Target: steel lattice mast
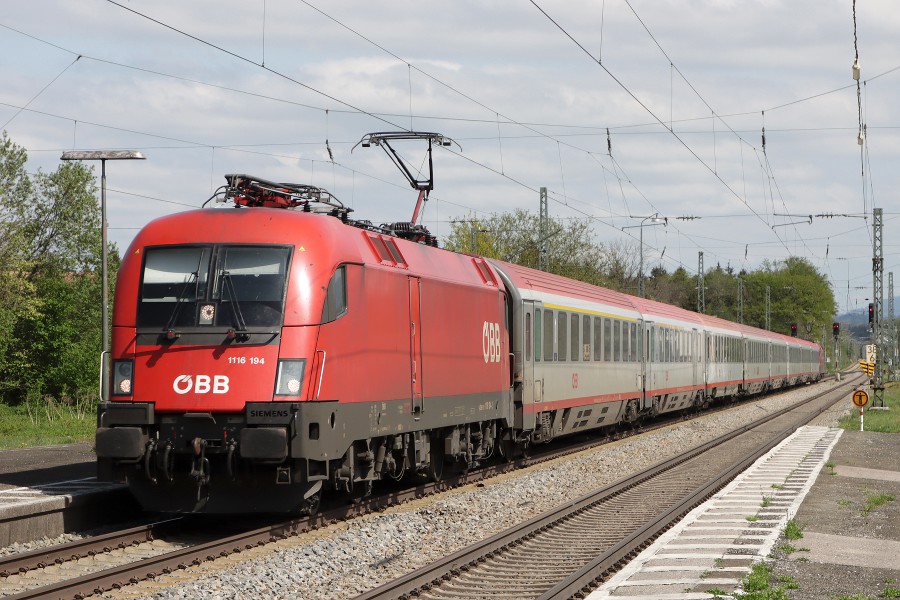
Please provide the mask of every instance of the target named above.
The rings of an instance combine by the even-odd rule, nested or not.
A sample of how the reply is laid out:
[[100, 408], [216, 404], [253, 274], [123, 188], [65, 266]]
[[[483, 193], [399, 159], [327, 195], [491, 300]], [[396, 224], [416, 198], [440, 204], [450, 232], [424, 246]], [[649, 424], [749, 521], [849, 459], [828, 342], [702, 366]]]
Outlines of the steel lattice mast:
[[884, 322], [883, 289], [883, 221], [881, 208], [873, 208], [873, 302], [874, 306], [873, 317], [873, 342], [876, 357], [872, 385], [873, 397], [872, 408], [884, 408], [884, 392], [885, 372], [884, 365], [887, 359], [887, 348], [885, 343], [886, 329]]

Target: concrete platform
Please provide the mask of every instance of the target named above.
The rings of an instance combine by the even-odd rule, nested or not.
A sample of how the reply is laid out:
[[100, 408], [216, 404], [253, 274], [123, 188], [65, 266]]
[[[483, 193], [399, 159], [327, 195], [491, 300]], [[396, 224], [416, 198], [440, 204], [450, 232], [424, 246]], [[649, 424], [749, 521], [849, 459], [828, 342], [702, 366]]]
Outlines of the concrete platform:
[[94, 454], [87, 444], [68, 445], [0, 451], [0, 548], [19, 542], [26, 542], [45, 537], [52, 538], [64, 534], [103, 526], [112, 515], [117, 519], [126, 518], [137, 514], [137, 506], [123, 485], [96, 482], [94, 475], [96, 471]]
[[17, 487], [41, 485], [67, 480], [87, 479], [96, 475], [96, 457], [90, 444], [69, 444], [63, 445], [4, 450], [0, 450], [0, 490]]
[[[754, 562], [765, 560], [773, 572], [772, 587], [781, 587], [791, 600], [818, 600], [843, 597], [864, 598], [893, 597], [900, 593], [900, 434], [846, 431], [822, 427], [805, 427], [770, 453], [710, 501], [695, 510], [600, 589], [591, 594], [589, 599], [626, 598], [633, 600], [707, 600], [714, 597], [712, 590], [724, 593], [717, 597], [726, 599], [740, 590], [741, 582]], [[803, 538], [787, 541], [782, 534], [788, 517], [803, 528]]]
[[841, 597], [864, 598], [898, 597], [900, 593], [900, 434], [846, 431], [832, 452], [826, 467], [820, 473], [812, 489], [794, 518], [804, 527], [804, 538], [790, 543], [798, 549], [794, 552], [776, 552], [772, 564], [775, 577], [789, 578], [797, 588], [787, 591], [791, 600], [816, 600]]
[[786, 523], [797, 512], [841, 435], [842, 430], [823, 427], [803, 427], [767, 454], [707, 502], [693, 510], [675, 527], [670, 530], [603, 586], [588, 596], [590, 600], [625, 598], [633, 600], [691, 600], [710, 599], [712, 590], [730, 594], [740, 590], [741, 582], [750, 571], [752, 563], [769, 557]]

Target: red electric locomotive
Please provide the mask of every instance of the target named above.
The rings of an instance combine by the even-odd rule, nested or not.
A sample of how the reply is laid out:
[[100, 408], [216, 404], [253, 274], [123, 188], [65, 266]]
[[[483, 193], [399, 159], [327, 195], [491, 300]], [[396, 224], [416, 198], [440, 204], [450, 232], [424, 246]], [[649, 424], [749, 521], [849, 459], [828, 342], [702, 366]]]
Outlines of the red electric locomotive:
[[[97, 447], [101, 479], [125, 480], [146, 509], [169, 511], [280, 511], [315, 507], [322, 486], [360, 494], [377, 478], [424, 470], [439, 478], [447, 454], [472, 462], [492, 454], [498, 426], [508, 426], [510, 382], [505, 294], [488, 262], [344, 223], [347, 211], [333, 204], [334, 219], [312, 211], [328, 193], [303, 186], [285, 186], [241, 176], [229, 176], [228, 190], [239, 208], [191, 211], [164, 217], [145, 226], [128, 249], [119, 272], [113, 316], [111, 401], [100, 407]], [[299, 210], [267, 207], [293, 203]]]

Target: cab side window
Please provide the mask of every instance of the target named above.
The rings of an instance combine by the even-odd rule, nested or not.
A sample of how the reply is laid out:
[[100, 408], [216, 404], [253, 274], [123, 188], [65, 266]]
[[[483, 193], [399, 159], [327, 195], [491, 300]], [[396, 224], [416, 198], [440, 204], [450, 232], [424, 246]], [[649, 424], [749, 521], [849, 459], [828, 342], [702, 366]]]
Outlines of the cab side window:
[[346, 268], [343, 266], [337, 268], [328, 285], [325, 302], [322, 315], [322, 323], [328, 323], [333, 321], [347, 313], [347, 306]]

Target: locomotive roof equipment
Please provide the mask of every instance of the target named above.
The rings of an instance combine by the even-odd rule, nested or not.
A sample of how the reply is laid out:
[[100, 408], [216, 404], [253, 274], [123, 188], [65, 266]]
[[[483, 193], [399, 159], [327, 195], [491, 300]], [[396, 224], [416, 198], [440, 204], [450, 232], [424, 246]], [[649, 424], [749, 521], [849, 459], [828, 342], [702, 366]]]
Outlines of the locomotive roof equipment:
[[[365, 148], [375, 145], [381, 147], [392, 161], [401, 171], [414, 189], [419, 191], [418, 200], [409, 224], [414, 228], [424, 204], [428, 199], [428, 193], [434, 188], [432, 150], [433, 143], [445, 147], [449, 147], [455, 143], [461, 151], [461, 146], [450, 138], [437, 133], [427, 132], [402, 131], [400, 132], [379, 132], [366, 134], [353, 148], [360, 145]], [[414, 175], [404, 159], [399, 155], [390, 142], [400, 140], [427, 140], [428, 178], [418, 178]]]

